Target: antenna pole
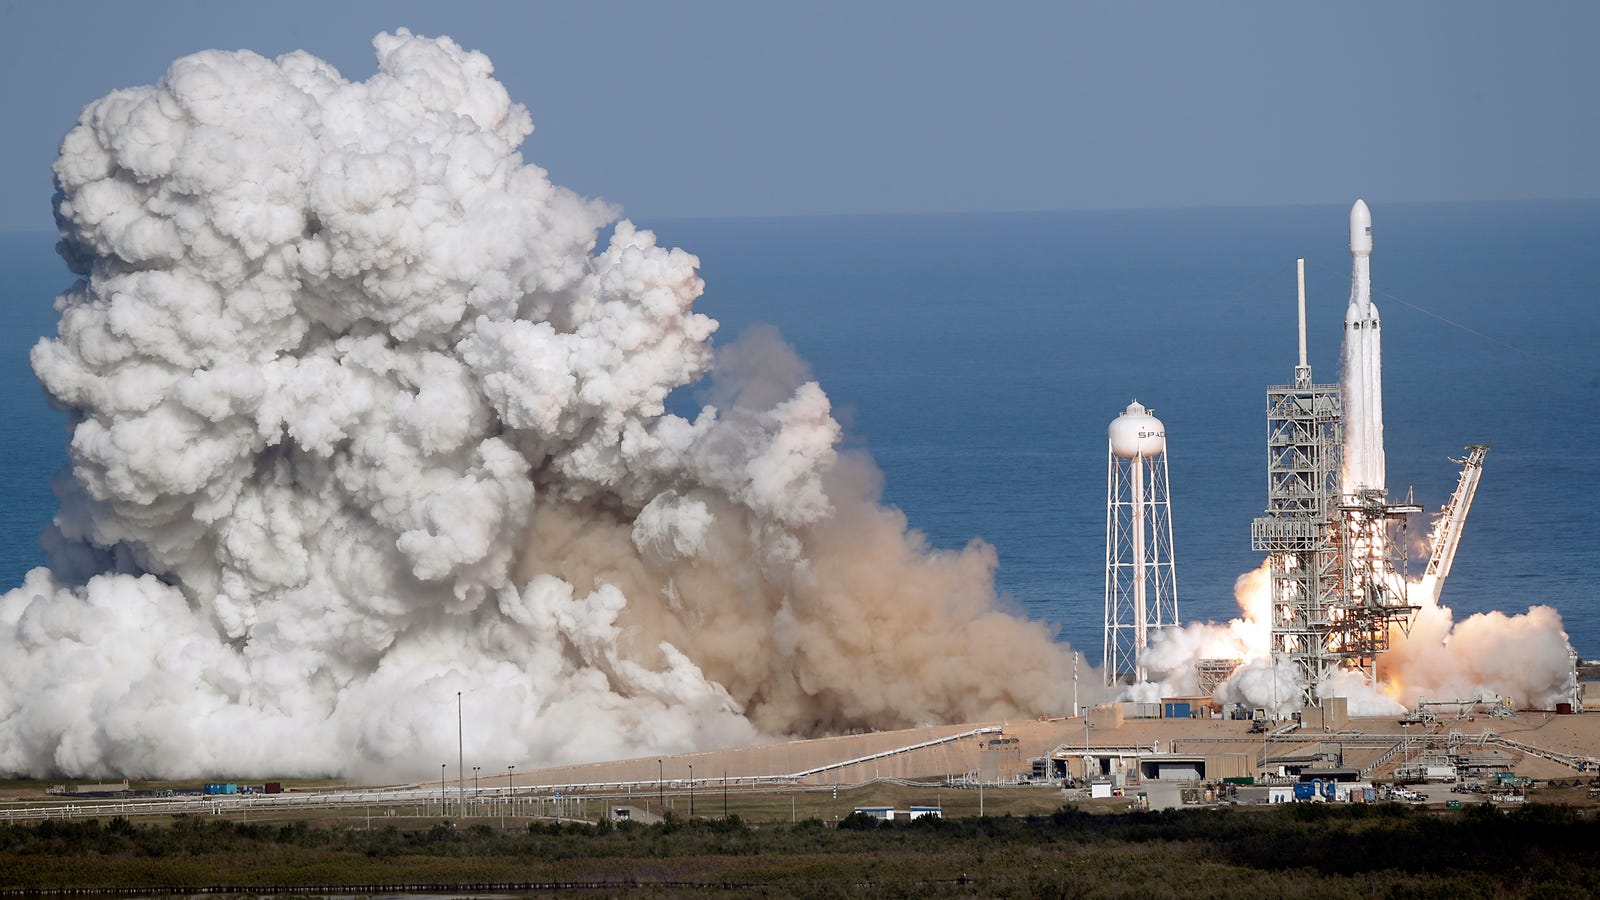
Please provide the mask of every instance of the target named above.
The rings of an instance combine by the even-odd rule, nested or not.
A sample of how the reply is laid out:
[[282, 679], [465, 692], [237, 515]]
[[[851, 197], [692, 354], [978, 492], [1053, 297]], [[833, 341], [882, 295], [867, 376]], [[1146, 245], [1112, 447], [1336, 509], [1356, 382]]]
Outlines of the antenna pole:
[[1310, 367], [1308, 363], [1307, 342], [1305, 273], [1305, 259], [1297, 258], [1298, 326], [1298, 365], [1296, 369], [1296, 378], [1297, 386], [1309, 385], [1311, 381]]
[[1298, 258], [1297, 263], [1298, 310], [1299, 366], [1304, 367], [1308, 366], [1307, 343], [1306, 312], [1305, 263], [1304, 258]]

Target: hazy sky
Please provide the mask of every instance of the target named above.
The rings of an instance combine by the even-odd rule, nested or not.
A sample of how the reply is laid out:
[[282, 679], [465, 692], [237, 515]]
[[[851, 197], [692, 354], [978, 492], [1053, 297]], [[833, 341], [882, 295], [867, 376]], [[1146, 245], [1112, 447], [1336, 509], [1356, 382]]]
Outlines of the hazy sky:
[[117, 87], [153, 83], [174, 57], [206, 48], [247, 48], [270, 57], [300, 47], [328, 60], [352, 79], [372, 74], [372, 34], [403, 25], [428, 36], [443, 33], [490, 55], [513, 97], [529, 106], [537, 127], [524, 152], [562, 184], [612, 200], [639, 217], [1251, 205], [1326, 202], [1600, 197], [1600, 3], [1414, 2], [888, 3], [372, 2], [0, 2], [0, 84], [4, 85], [5, 138], [0, 145], [0, 229], [50, 229], [50, 165], [59, 141], [85, 103]]

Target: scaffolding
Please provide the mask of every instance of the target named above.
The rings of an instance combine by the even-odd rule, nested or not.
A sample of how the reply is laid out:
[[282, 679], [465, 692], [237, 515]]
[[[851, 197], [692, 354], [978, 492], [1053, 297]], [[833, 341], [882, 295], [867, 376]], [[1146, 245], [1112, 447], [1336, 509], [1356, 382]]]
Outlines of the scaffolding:
[[1463, 467], [1457, 487], [1443, 509], [1431, 541], [1430, 556], [1425, 577], [1431, 581], [1436, 598], [1452, 567], [1467, 515], [1474, 498], [1477, 486], [1481, 478], [1483, 463], [1490, 445], [1466, 445], [1468, 455], [1462, 459], [1450, 459]]
[[1369, 683], [1375, 682], [1377, 656], [1389, 649], [1391, 629], [1396, 626], [1407, 632], [1418, 607], [1409, 603], [1407, 587], [1409, 570], [1405, 549], [1407, 540], [1407, 515], [1423, 511], [1409, 496], [1405, 503], [1389, 503], [1383, 491], [1367, 490], [1343, 499], [1339, 507], [1339, 539], [1343, 568], [1342, 595], [1331, 624], [1329, 649], [1349, 667], [1361, 670]]
[[1196, 667], [1198, 694], [1211, 695], [1232, 676], [1242, 663], [1242, 659], [1232, 658], [1205, 658], [1197, 660]]

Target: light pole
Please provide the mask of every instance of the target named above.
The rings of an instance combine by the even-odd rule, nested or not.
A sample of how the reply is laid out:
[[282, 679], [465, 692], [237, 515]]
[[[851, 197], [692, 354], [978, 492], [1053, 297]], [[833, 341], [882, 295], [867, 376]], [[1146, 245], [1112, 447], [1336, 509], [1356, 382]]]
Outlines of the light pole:
[[695, 813], [694, 790], [694, 784], [693, 767], [688, 765], [689, 777], [690, 819], [692, 819]]
[[460, 817], [464, 819], [466, 815], [465, 804], [464, 753], [464, 746], [462, 724], [462, 694], [459, 690], [457, 694], [458, 706], [458, 769], [459, 787], [458, 796]]
[[663, 779], [663, 761], [658, 758], [658, 804], [664, 817], [665, 814]]
[[515, 766], [513, 763], [508, 766], [508, 786], [505, 801], [502, 805], [501, 823], [504, 830], [505, 826], [506, 805], [511, 802], [512, 792], [513, 787], [512, 780], [513, 773]]
[[480, 780], [480, 774], [481, 766], [473, 766], [474, 776], [474, 795], [475, 799], [481, 794]]
[[728, 818], [728, 784], [727, 771], [725, 768], [723, 779], [724, 820]]
[[445, 817], [446, 795], [445, 791], [446, 779], [446, 775], [447, 763], [441, 763], [441, 817]]
[[1089, 733], [1090, 723], [1086, 714], [1084, 718], [1085, 738], [1085, 742], [1083, 762], [1083, 777], [1086, 784], [1090, 782], [1090, 766]]

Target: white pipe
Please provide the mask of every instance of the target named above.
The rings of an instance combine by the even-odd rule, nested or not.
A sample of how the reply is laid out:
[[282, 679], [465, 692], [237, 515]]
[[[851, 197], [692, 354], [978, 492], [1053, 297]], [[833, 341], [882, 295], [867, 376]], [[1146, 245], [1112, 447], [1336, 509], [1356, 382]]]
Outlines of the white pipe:
[[1298, 306], [1298, 335], [1299, 365], [1302, 369], [1308, 366], [1307, 339], [1305, 273], [1305, 261], [1302, 257], [1297, 262]]
[[1145, 678], [1143, 658], [1147, 642], [1146, 582], [1148, 575], [1146, 561], [1145, 534], [1146, 528], [1143, 472], [1146, 458], [1141, 452], [1132, 461], [1133, 476], [1132, 513], [1135, 632], [1135, 645], [1134, 673], [1136, 682], [1143, 682]]

